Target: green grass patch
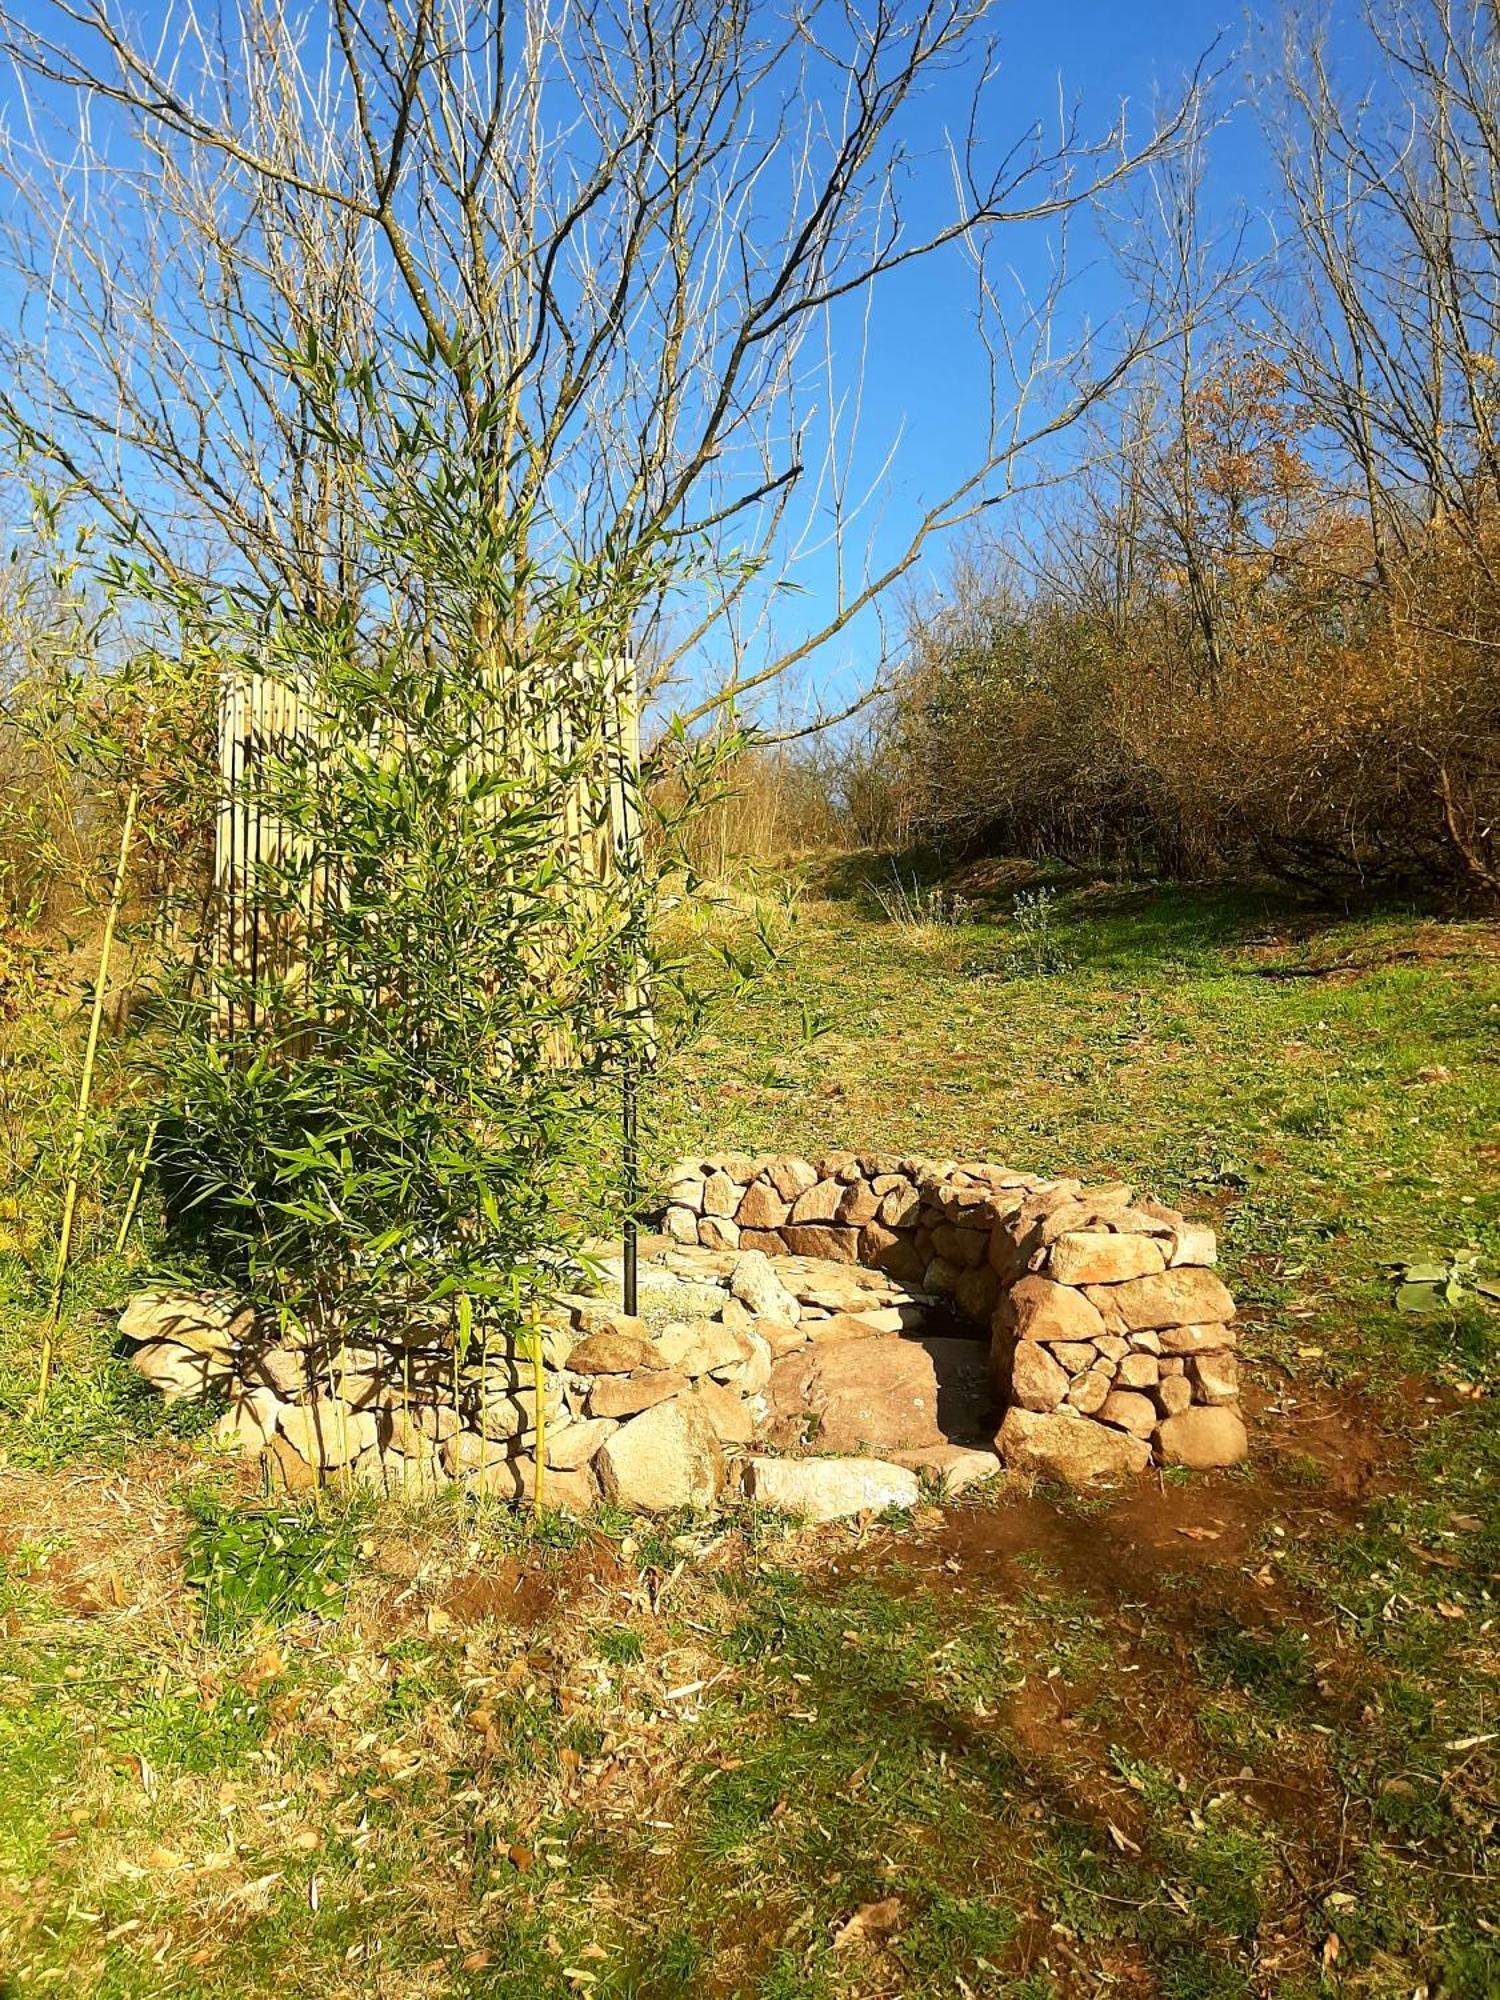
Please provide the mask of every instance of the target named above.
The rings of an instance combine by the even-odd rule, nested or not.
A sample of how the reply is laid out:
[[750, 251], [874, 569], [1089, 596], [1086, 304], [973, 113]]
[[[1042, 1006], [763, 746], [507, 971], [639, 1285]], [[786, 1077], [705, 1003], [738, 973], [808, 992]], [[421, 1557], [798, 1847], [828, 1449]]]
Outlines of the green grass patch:
[[275, 1626], [302, 1615], [337, 1617], [352, 1566], [359, 1522], [368, 1509], [357, 1504], [239, 1508], [228, 1506], [212, 1494], [197, 1494], [190, 1505], [195, 1520], [185, 1550], [184, 1577], [200, 1600], [205, 1634], [218, 1641], [260, 1624]]

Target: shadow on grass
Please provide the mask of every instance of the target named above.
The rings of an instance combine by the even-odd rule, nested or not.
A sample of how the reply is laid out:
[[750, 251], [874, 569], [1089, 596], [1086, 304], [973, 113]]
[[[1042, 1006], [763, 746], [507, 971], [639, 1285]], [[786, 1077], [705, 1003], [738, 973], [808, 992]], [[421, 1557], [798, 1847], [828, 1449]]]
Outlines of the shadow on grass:
[[[738, 1690], [713, 1721], [698, 1784], [666, 1858], [647, 1863], [626, 1837], [616, 1873], [670, 1929], [647, 1934], [608, 1993], [785, 1996], [1088, 1995], [1118, 1985], [1182, 2000], [1321, 1992], [1330, 1948], [1348, 1974], [1381, 1980], [1394, 1964], [1454, 1995], [1487, 1994], [1488, 1920], [1471, 1893], [1483, 1826], [1441, 1806], [1449, 1781], [1434, 1709], [1412, 1677], [1439, 1672], [1448, 1653], [1442, 1625], [1420, 1653], [1381, 1614], [1397, 1549], [1357, 1498], [1270, 1467], [1250, 1477], [1122, 1494], [1103, 1504], [1040, 1494], [993, 1509], [957, 1509], [926, 1539], [876, 1540], [810, 1572], [770, 1568], [723, 1578], [723, 1644]], [[834, 1941], [855, 1912], [895, 1902], [891, 1931], [839, 1949]], [[1276, 1548], [1326, 1552], [1318, 1567], [1284, 1573], [1266, 1562], [1266, 1536]], [[1341, 1645], [1334, 1626], [1367, 1614], [1390, 1644]], [[1489, 1572], [1489, 1542], [1467, 1554], [1476, 1592]], [[1440, 1595], [1461, 1588], [1451, 1565], [1432, 1587]]]
[[[1001, 1687], [982, 1721], [971, 1691], [947, 1700], [923, 1691], [903, 1634], [889, 1633], [889, 1651], [852, 1650], [840, 1622], [868, 1608], [840, 1591], [781, 1618], [752, 1605], [745, 1622], [769, 1680], [767, 1707], [738, 1738], [733, 1765], [708, 1778], [695, 1827], [645, 1894], [674, 1924], [646, 1941], [602, 1991], [671, 2000], [700, 1992], [751, 1995], [1026, 1993], [1032, 1977], [1065, 1980], [1042, 1991], [1085, 1993], [1102, 1973], [1148, 1979], [1160, 1995], [1249, 1995], [1249, 1956], [1263, 1916], [1259, 1878], [1272, 1868], [1266, 1843], [1240, 1829], [1197, 1857], [1173, 1849], [1110, 1768], [1080, 1768], [1066, 1731], [1046, 1749], [1012, 1729]], [[836, 1940], [853, 1915], [895, 1901], [892, 1935], [842, 1947]], [[908, 1601], [923, 1653], [942, 1634]], [[1186, 1808], [1164, 1779], [1173, 1818], [1186, 1824]]]

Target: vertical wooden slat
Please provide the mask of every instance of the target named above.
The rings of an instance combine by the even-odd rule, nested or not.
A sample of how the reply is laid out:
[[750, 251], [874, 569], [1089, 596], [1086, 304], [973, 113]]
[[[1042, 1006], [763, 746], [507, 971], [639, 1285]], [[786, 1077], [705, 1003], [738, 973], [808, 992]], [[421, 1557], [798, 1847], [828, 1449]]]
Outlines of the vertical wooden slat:
[[[267, 804], [267, 763], [288, 749], [312, 759], [338, 753], [302, 688], [260, 669], [227, 670], [220, 693], [219, 785], [214, 862], [217, 907], [211, 949], [226, 977], [222, 1023], [229, 1034], [255, 1021], [235, 1004], [242, 989], [252, 1010], [256, 993], [273, 980], [299, 992], [310, 1010], [317, 989], [341, 968], [318, 957], [328, 951], [332, 912], [343, 891], [337, 857], [317, 852], [309, 831], [290, 825]], [[598, 661], [578, 659], [550, 669], [533, 663], [527, 683], [514, 666], [485, 668], [492, 684], [488, 709], [477, 725], [473, 754], [476, 772], [499, 771], [523, 784], [544, 782], [549, 771], [579, 758], [580, 766], [553, 803], [560, 866], [558, 928], [553, 945], [540, 944], [530, 974], [542, 993], [569, 940], [569, 925], [599, 922], [620, 879], [639, 865], [639, 724], [633, 659], [627, 653]], [[265, 907], [266, 878], [283, 864], [297, 868], [300, 884], [296, 910], [270, 912]], [[639, 1012], [647, 1005], [643, 966], [631, 973], [625, 1003]], [[575, 1063], [582, 1053], [558, 1042], [553, 1059]], [[364, 748], [378, 756], [383, 739], [377, 726]], [[288, 1053], [306, 1045], [298, 1036]]]

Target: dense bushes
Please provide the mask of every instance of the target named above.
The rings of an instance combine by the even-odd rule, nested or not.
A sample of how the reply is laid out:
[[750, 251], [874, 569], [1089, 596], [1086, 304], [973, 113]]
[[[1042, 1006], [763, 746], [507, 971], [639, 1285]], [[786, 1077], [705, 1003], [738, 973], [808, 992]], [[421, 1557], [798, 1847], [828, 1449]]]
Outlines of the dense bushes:
[[1383, 589], [1320, 566], [1286, 567], [1231, 635], [1212, 674], [1195, 663], [1183, 605], [1170, 588], [1117, 625], [1058, 595], [1018, 595], [997, 564], [971, 557], [959, 590], [924, 616], [910, 668], [882, 715], [886, 834], [950, 849], [1051, 854], [1086, 863], [1189, 874], [1265, 871], [1325, 888], [1398, 883], [1485, 897], [1500, 891], [1500, 595], [1490, 577], [1500, 538], [1475, 548], [1434, 529]]

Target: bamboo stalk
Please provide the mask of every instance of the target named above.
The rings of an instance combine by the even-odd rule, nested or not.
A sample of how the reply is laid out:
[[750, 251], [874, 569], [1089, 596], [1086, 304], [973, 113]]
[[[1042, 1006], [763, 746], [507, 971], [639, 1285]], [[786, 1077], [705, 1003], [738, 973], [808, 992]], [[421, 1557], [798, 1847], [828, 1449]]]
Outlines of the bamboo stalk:
[[144, 1182], [161, 1116], [159, 1112], [152, 1117], [145, 1137], [132, 1181], [126, 1206], [117, 1237], [115, 1251], [116, 1256], [123, 1255], [128, 1235], [143, 1189]]
[[531, 1316], [530, 1343], [534, 1373], [535, 1445], [534, 1511], [541, 1512], [544, 1501], [544, 1460], [546, 1439], [545, 1424], [545, 1394], [543, 1364], [543, 1348], [538, 1311], [533, 1301]]
[[466, 1366], [472, 1325], [472, 1306], [468, 1293], [460, 1293], [457, 1304], [457, 1323], [451, 1342], [451, 1350], [453, 1405], [456, 1423], [455, 1436], [462, 1430], [463, 1414], [461, 1387], [462, 1368]]
[[119, 913], [123, 902], [129, 858], [139, 800], [139, 782], [131, 785], [121, 834], [115, 875], [101, 944], [89, 1028], [69, 1150], [64, 1204], [46, 1321], [44, 1325], [35, 1408], [44, 1408], [50, 1387], [55, 1339], [76, 1214], [82, 1161], [106, 985]]

